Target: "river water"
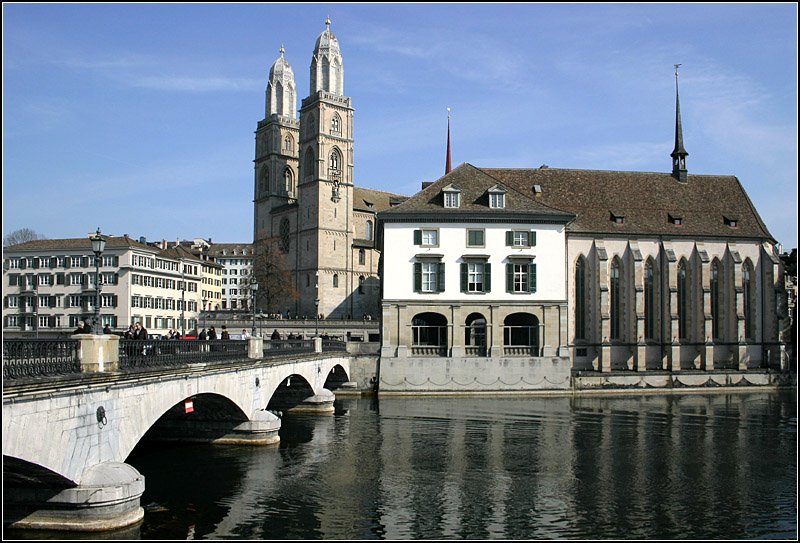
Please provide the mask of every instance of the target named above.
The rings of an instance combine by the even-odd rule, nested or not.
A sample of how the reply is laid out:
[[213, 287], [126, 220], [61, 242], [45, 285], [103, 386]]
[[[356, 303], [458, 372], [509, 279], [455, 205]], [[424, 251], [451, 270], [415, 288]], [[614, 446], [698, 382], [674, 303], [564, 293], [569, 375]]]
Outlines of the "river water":
[[145, 519], [141, 526], [120, 533], [118, 537], [150, 539], [754, 539], [797, 538], [797, 458], [796, 392], [619, 396], [450, 398], [434, 397], [360, 398], [337, 400], [334, 416], [284, 415], [280, 446], [261, 448], [200, 445], [143, 445], [126, 460], [146, 476]]

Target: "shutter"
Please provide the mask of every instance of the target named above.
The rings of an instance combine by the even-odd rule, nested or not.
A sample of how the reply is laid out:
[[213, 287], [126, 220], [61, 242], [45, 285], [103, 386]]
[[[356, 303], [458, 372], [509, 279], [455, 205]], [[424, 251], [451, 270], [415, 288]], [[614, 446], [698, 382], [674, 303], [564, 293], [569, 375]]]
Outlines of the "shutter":
[[113, 295], [112, 299], [113, 307], [118, 307], [118, 297], [117, 295]]
[[119, 265], [119, 258], [118, 256], [114, 256], [113, 259], [113, 265], [114, 267], [118, 267]]
[[422, 286], [422, 264], [419, 262], [414, 262], [414, 291], [418, 293], [421, 292]]
[[59, 285], [64, 285], [65, 283], [65, 274], [63, 273], [57, 273], [56, 276], [56, 284]]
[[49, 316], [48, 319], [48, 327], [53, 328], [55, 327], [55, 317], [53, 316]]
[[49, 296], [49, 307], [53, 308], [56, 307], [56, 297], [54, 296]]
[[484, 292], [488, 293], [491, 292], [491, 263], [484, 263]]
[[71, 267], [71, 256], [67, 256], [69, 255], [65, 256], [64, 267], [64, 268], [68, 268], [67, 269]]
[[536, 231], [530, 231], [529, 234], [529, 244], [531, 247], [536, 246]]
[[37, 257], [33, 259], [32, 267], [35, 269], [38, 269], [40, 265], [40, 259]]
[[510, 293], [513, 292], [513, 285], [514, 287], [513, 278], [513, 263], [506, 263], [506, 291]]
[[24, 258], [20, 258], [19, 264], [19, 268], [22, 269], [26, 269], [27, 265], [27, 259], [23, 257]]
[[438, 264], [437, 282], [438, 286], [437, 292], [445, 292], [445, 264], [442, 262]]
[[414, 230], [413, 233], [413, 239], [414, 245], [422, 245], [422, 231], [420, 230]]
[[114, 276], [113, 284], [115, 285], [119, 284], [119, 274], [115, 273]]
[[468, 291], [468, 263], [461, 263], [460, 266], [461, 288], [461, 292], [464, 293]]
[[528, 282], [529, 292], [534, 293], [536, 292], [536, 263], [531, 263], [528, 267]]
[[506, 246], [513, 246], [513, 231], [506, 231]]
[[3, 298], [4, 302], [4, 308], [8, 308], [9, 307], [8, 302], [8, 296], [4, 296]]

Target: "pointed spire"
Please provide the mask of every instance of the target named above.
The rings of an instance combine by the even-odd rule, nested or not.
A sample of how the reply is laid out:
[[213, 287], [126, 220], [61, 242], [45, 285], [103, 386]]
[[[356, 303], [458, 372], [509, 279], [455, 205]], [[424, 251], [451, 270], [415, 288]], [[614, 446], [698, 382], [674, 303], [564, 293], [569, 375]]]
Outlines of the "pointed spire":
[[451, 153], [450, 130], [450, 107], [447, 108], [448, 113], [447, 134], [447, 147], [446, 156], [445, 175], [451, 172]]
[[673, 167], [672, 173], [675, 178], [682, 182], [687, 182], [686, 156], [689, 156], [684, 147], [682, 131], [678, 85], [678, 69], [681, 64], [675, 64], [676, 94], [676, 114], [675, 137], [675, 147], [671, 154]]

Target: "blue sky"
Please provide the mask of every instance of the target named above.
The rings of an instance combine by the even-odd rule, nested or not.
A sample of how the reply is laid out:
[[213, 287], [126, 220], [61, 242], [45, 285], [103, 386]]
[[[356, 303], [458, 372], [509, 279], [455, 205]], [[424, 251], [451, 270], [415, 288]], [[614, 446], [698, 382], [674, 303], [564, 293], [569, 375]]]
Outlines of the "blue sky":
[[264, 93], [270, 68], [282, 43], [295, 75], [301, 99], [308, 95], [310, 57], [327, 15], [341, 45], [345, 68], [345, 91], [355, 106], [355, 184], [409, 196], [444, 173], [447, 107], [452, 109], [453, 165], [468, 162], [479, 167], [549, 167], [670, 172], [674, 138], [674, 64], [679, 62], [682, 117], [689, 173], [737, 175], [774, 237], [788, 249], [797, 245], [797, 6], [793, 4], [7, 4], [3, 5], [3, 234], [29, 227], [50, 238], [82, 237], [100, 227], [104, 233], [161, 239], [210, 237], [216, 242], [252, 242], [254, 130], [264, 115]]

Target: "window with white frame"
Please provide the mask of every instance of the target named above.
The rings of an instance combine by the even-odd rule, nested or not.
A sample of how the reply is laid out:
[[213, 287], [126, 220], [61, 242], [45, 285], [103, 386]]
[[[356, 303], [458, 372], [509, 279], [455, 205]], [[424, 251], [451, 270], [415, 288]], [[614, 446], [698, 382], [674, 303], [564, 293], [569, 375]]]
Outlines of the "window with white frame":
[[79, 256], [71, 256], [70, 259], [70, 267], [80, 267], [81, 265], [81, 257]]
[[491, 266], [488, 262], [482, 261], [469, 261], [461, 263], [461, 291], [478, 293], [490, 291], [490, 274]]
[[19, 299], [17, 295], [11, 295], [7, 296], [7, 307], [10, 308], [17, 308], [19, 305]]
[[438, 229], [420, 229], [418, 230], [414, 230], [414, 244], [424, 246], [438, 246]]
[[506, 283], [507, 291], [511, 293], [531, 293], [536, 292], [536, 264], [523, 260], [513, 260], [506, 265]]
[[20, 259], [18, 258], [9, 258], [8, 262], [9, 264], [9, 269], [19, 269], [20, 265]]
[[506, 245], [514, 247], [532, 247], [536, 245], [536, 231], [520, 230], [513, 230], [511, 231], [506, 231]]
[[438, 275], [439, 263], [423, 262], [422, 265], [422, 292], [435, 292], [438, 288]]
[[49, 296], [43, 296], [38, 296], [38, 305], [40, 308], [44, 308], [49, 307]]
[[82, 285], [84, 282], [84, 275], [80, 273], [71, 273], [70, 276], [70, 285]]
[[444, 208], [460, 208], [460, 193], [456, 191], [444, 191]]
[[52, 282], [51, 279], [51, 275], [49, 274], [39, 274], [38, 279], [40, 287], [41, 286], [50, 286]]
[[17, 327], [19, 326], [19, 322], [18, 317], [17, 315], [10, 315], [6, 317], [6, 325], [9, 327]]
[[490, 208], [497, 209], [501, 209], [505, 208], [505, 194], [500, 192], [494, 192], [489, 194], [489, 200]]
[[48, 328], [49, 326], [49, 316], [44, 316], [40, 315], [39, 317], [38, 315], [38, 328]]

